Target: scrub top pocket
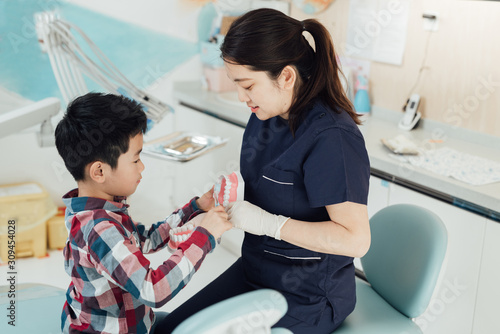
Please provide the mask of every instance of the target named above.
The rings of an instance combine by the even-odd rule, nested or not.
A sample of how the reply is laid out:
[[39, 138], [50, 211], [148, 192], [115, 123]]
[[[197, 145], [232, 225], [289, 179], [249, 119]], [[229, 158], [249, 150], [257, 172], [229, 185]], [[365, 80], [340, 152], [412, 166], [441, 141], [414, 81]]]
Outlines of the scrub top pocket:
[[263, 170], [262, 174], [258, 181], [257, 190], [256, 194], [259, 198], [258, 202], [263, 209], [270, 212], [290, 217], [294, 215], [294, 172], [283, 171], [271, 166], [267, 166]]
[[262, 267], [260, 281], [265, 286], [283, 292], [289, 305], [291, 315], [301, 320], [312, 324], [316, 322], [323, 311], [327, 301], [324, 290], [326, 277], [325, 272], [327, 265], [324, 254], [300, 248], [278, 248], [267, 245], [263, 245], [261, 263]]
[[[320, 286], [324, 285], [324, 281], [318, 280], [316, 286], [311, 286], [309, 278], [315, 277], [320, 278], [319, 272], [322, 266], [325, 255], [323, 254], [300, 248], [285, 249], [273, 247], [267, 244], [263, 246], [262, 253], [262, 261], [261, 266], [269, 269], [262, 272], [261, 279], [269, 284], [280, 290], [289, 291], [297, 291], [297, 294], [303, 294], [308, 295], [307, 290], [311, 287], [311, 293], [317, 294], [319, 288], [323, 290]], [[309, 281], [309, 287], [302, 286], [305, 281]]]

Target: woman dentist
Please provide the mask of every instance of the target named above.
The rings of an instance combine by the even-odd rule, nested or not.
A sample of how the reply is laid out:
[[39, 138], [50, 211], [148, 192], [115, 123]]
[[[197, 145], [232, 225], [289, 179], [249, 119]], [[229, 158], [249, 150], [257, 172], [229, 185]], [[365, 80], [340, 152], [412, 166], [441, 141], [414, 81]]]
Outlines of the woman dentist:
[[[369, 162], [363, 138], [357, 126], [360, 122], [343, 90], [339, 77], [333, 44], [326, 28], [314, 19], [299, 21], [272, 9], [259, 9], [245, 14], [233, 23], [226, 36], [221, 49], [229, 78], [236, 83], [240, 100], [247, 103], [252, 113], [244, 134], [240, 160], [241, 172], [245, 182], [245, 201], [231, 203], [226, 209], [233, 225], [246, 231], [242, 249], [242, 257], [217, 279], [163, 320], [169, 327], [157, 326], [157, 332], [169, 332], [180, 322], [203, 308], [236, 295], [261, 288], [270, 288], [281, 292], [288, 301], [288, 313], [274, 326], [288, 328], [294, 333], [332, 333], [352, 311], [355, 305], [355, 281], [353, 257], [362, 257], [370, 247], [370, 233], [368, 215], [366, 207], [370, 172]], [[314, 40], [314, 50], [305, 38], [304, 32], [310, 33]]]

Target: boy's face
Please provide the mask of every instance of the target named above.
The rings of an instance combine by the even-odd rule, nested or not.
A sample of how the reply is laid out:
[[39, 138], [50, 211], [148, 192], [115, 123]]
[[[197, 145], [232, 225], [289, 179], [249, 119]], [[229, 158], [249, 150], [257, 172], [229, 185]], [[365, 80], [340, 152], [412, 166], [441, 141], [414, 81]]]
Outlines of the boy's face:
[[112, 196], [129, 196], [133, 194], [139, 184], [142, 177], [141, 174], [145, 167], [140, 158], [140, 152], [142, 151], [143, 143], [143, 134], [141, 133], [130, 139], [129, 148], [127, 152], [119, 156], [117, 166], [114, 170], [110, 168], [106, 177], [106, 192]]

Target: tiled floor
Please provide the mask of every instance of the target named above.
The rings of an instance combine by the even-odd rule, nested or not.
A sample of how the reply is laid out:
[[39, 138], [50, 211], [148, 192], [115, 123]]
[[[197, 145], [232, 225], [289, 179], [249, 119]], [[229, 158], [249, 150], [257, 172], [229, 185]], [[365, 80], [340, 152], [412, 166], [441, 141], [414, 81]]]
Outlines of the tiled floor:
[[[17, 283], [34, 283], [45, 284], [65, 289], [69, 286], [70, 280], [64, 269], [62, 251], [58, 250], [50, 250], [46, 258], [21, 258], [16, 261]], [[210, 254], [206, 258], [200, 269], [186, 287], [171, 301], [158, 310], [170, 312], [192, 296], [219, 275], [236, 260], [236, 256], [228, 251], [224, 247], [219, 246]], [[151, 267], [156, 268], [171, 255], [166, 249], [161, 251], [147, 256], [151, 263]], [[0, 265], [0, 285], [4, 285], [8, 282], [4, 282], [8, 269], [7, 265]]]

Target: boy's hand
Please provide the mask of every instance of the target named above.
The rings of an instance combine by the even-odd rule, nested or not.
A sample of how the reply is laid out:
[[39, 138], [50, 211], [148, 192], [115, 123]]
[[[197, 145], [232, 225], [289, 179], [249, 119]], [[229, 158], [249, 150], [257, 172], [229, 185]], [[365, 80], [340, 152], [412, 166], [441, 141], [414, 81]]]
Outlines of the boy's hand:
[[213, 197], [214, 187], [211, 188], [211, 189], [196, 200], [196, 204], [198, 208], [204, 211], [208, 211], [214, 207], [215, 207], [215, 201]]
[[224, 232], [232, 228], [233, 226], [228, 220], [228, 215], [222, 206], [211, 208], [204, 217], [200, 224], [200, 226], [204, 227], [209, 232], [213, 235], [216, 240], [219, 239]]
[[193, 218], [189, 220], [186, 224], [189, 223], [191, 224], [195, 227], [200, 226], [201, 223], [207, 214], [208, 213], [200, 213]]

